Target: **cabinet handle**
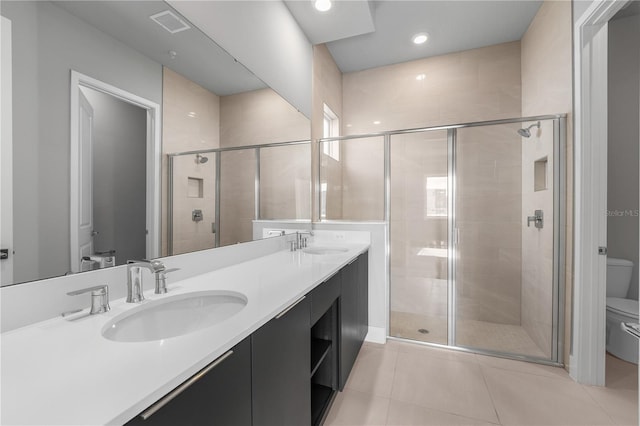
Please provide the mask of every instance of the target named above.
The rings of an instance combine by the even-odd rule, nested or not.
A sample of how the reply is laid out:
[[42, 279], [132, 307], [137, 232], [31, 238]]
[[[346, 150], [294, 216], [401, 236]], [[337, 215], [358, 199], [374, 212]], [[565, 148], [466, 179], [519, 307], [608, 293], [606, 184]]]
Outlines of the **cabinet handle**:
[[233, 354], [233, 350], [230, 350], [218, 358], [206, 367], [169, 393], [160, 400], [139, 415], [143, 420], [147, 420], [154, 414], [179, 395], [226, 359]]
[[303, 300], [307, 297], [305, 296], [303, 296], [297, 300], [292, 304], [284, 310], [278, 314], [278, 315], [274, 318], [279, 319], [287, 313]]

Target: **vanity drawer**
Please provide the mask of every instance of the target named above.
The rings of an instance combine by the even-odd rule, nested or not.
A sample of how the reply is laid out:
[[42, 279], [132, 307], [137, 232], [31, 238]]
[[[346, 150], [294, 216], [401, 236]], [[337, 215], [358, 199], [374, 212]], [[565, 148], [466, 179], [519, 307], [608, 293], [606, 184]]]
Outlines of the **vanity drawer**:
[[338, 273], [314, 289], [311, 293], [311, 325], [315, 324], [328, 310], [336, 299], [340, 296], [341, 282], [340, 273]]

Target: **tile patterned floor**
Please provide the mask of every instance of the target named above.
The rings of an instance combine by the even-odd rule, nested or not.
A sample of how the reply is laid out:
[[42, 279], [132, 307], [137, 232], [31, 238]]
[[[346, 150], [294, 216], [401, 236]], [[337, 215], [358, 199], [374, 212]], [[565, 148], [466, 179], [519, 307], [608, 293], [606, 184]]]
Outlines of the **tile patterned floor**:
[[324, 425], [557, 425], [638, 425], [638, 375], [636, 366], [607, 355], [607, 388], [583, 386], [574, 382], [563, 369], [443, 349], [432, 348], [390, 340], [386, 345], [365, 343], [343, 392], [339, 393]]

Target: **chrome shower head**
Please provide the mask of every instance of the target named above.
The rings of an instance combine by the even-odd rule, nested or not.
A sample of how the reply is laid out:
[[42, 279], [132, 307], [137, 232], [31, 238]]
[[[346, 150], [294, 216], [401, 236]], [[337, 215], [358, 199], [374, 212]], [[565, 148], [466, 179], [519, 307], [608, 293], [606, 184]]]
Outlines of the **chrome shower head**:
[[538, 123], [533, 124], [526, 128], [522, 128], [517, 130], [517, 133], [523, 137], [529, 138], [531, 135], [530, 129], [534, 127], [540, 128], [540, 121], [536, 122]]
[[207, 162], [208, 161], [208, 157], [206, 157], [200, 154], [197, 154], [196, 156], [196, 160], [195, 160], [197, 164], [203, 164]]

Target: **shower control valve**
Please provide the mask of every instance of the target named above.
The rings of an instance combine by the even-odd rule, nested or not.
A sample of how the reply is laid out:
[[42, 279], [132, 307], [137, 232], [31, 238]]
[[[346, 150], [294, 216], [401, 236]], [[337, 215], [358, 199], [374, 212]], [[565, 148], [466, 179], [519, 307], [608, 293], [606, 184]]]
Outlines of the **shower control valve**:
[[543, 211], [541, 210], [535, 210], [534, 215], [535, 216], [528, 216], [527, 219], [527, 225], [529, 228], [532, 222], [533, 222], [536, 228], [541, 229], [543, 228], [544, 224]]

